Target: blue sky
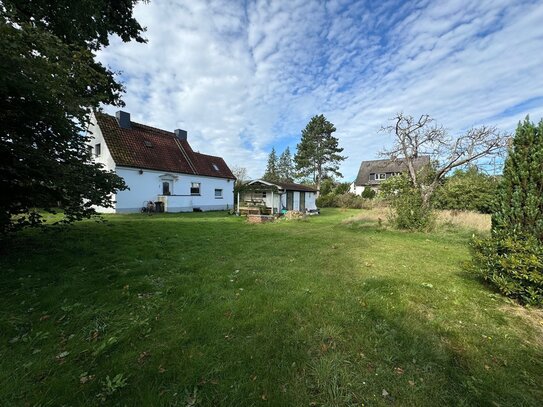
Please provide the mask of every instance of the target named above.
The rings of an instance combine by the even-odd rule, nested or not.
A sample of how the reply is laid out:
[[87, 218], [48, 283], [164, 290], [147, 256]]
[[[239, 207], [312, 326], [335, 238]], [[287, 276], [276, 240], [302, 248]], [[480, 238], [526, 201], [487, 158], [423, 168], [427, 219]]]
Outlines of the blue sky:
[[230, 166], [246, 167], [251, 177], [262, 176], [267, 156], [273, 145], [280, 153], [287, 145], [294, 151], [302, 130], [313, 115], [323, 113], [336, 127], [340, 144], [348, 158], [341, 167], [346, 182], [354, 179], [361, 160], [373, 159], [393, 138], [378, 131], [398, 112], [414, 115], [429, 114], [453, 134], [459, 134], [470, 127], [486, 124], [497, 125], [502, 131], [513, 131], [517, 122], [527, 115], [538, 122], [543, 115], [543, 1], [537, 1], [361, 1], [196, 1], [154, 0], [136, 7], [135, 16], [147, 29], [148, 44], [124, 43], [114, 37], [110, 46], [99, 53], [98, 58], [118, 72], [126, 87], [125, 103], [134, 120], [166, 129], [183, 128], [189, 131], [189, 141], [195, 150], [223, 156]]

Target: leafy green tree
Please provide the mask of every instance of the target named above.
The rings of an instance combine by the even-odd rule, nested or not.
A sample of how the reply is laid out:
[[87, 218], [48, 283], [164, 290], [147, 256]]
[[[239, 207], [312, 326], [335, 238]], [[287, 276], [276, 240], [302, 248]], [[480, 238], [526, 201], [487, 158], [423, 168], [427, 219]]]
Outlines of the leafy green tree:
[[503, 180], [500, 189], [497, 210], [493, 217], [493, 230], [514, 234], [533, 236], [543, 243], [543, 118], [537, 126], [527, 118], [523, 123], [519, 123], [504, 167]]
[[376, 196], [376, 191], [374, 190], [370, 187], [366, 186], [361, 194], [362, 198], [369, 199], [371, 200], [372, 199]]
[[111, 206], [110, 195], [125, 187], [122, 179], [111, 173], [104, 172], [102, 166], [94, 163], [86, 146], [87, 137], [82, 135], [89, 124], [89, 113], [101, 104], [122, 106], [121, 95], [124, 88], [115, 81], [114, 73], [95, 60], [95, 52], [108, 45], [110, 35], [116, 34], [124, 41], [145, 42], [141, 35], [144, 30], [132, 16], [135, 0], [116, 2], [104, 0], [76, 2], [68, 0], [47, 1], [4, 0], [0, 6], [0, 166], [0, 233], [6, 233], [27, 226], [36, 226], [42, 223], [42, 217], [36, 208], [42, 208], [51, 212], [53, 206], [60, 205], [64, 210], [63, 222], [70, 222], [94, 215], [93, 205]]
[[344, 182], [342, 183], [338, 183], [335, 188], [334, 191], [334, 192], [336, 195], [340, 195], [348, 193], [350, 189], [350, 183]]
[[320, 195], [323, 196], [327, 195], [332, 193], [335, 187], [335, 183], [333, 179], [329, 178], [326, 178], [322, 180], [320, 188]]
[[279, 180], [286, 182], [293, 182], [294, 178], [294, 168], [293, 159], [288, 145], [280, 156], [278, 161], [277, 168], [278, 176]]
[[267, 165], [265, 173], [262, 178], [263, 179], [270, 182], [275, 182], [279, 181], [278, 164], [278, 160], [275, 148], [273, 148], [268, 157]]
[[435, 195], [435, 207], [441, 209], [470, 210], [477, 211], [483, 213], [492, 213], [495, 201], [497, 197], [499, 181], [498, 177], [485, 174], [474, 167], [464, 170], [458, 170], [450, 177], [446, 178], [442, 186], [437, 189]]
[[332, 135], [337, 130], [331, 122], [330, 122], [321, 114], [313, 117], [302, 132], [302, 137], [300, 142], [297, 146], [297, 151], [294, 158], [296, 169], [301, 177], [311, 177], [316, 189], [320, 191], [320, 185], [323, 179], [328, 176], [333, 175], [340, 177], [343, 175], [339, 172], [339, 164], [347, 158], [339, 154], [344, 150], [339, 147], [337, 138]]
[[470, 269], [494, 285], [503, 293], [525, 303], [536, 304], [543, 304], [543, 119], [536, 125], [527, 118], [523, 123], [519, 123], [506, 160], [497, 202], [497, 209], [492, 218], [492, 230], [491, 237], [487, 239], [475, 238], [472, 244], [472, 252], [473, 256]]

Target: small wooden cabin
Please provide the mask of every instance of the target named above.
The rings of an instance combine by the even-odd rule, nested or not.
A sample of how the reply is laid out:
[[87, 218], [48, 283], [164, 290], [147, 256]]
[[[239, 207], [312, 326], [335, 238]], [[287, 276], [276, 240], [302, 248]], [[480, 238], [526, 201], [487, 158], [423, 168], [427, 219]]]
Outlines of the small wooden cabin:
[[241, 212], [251, 213], [251, 211], [262, 213], [276, 214], [293, 210], [308, 213], [318, 213], [316, 202], [316, 189], [309, 186], [295, 183], [271, 182], [259, 179], [247, 182], [243, 191], [238, 194], [238, 213]]

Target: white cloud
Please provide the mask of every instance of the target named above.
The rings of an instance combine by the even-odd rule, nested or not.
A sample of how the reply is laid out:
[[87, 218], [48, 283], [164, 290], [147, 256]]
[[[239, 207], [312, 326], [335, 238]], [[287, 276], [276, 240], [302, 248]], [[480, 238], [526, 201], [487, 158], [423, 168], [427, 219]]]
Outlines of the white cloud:
[[[338, 127], [337, 135], [349, 158], [342, 167], [346, 180], [354, 179], [360, 160], [373, 158], [390, 139], [377, 131], [394, 113], [401, 111], [415, 115], [429, 113], [455, 133], [475, 125], [494, 123], [509, 131], [529, 112], [535, 121], [543, 115], [543, 24], [543, 5], [536, 1], [485, 1], [468, 3], [461, 1], [405, 3], [382, 2], [375, 8], [364, 2], [250, 1], [246, 2], [208, 1], [181, 2], [155, 0], [136, 7], [136, 17], [147, 29], [148, 44], [124, 43], [114, 39], [111, 46], [99, 53], [99, 58], [116, 70], [122, 70], [127, 91], [125, 101], [135, 120], [164, 128], [186, 128], [193, 148], [206, 153], [222, 155], [230, 165], [246, 166], [253, 177], [261, 176], [270, 147], [296, 146], [301, 130], [313, 114], [323, 113]], [[536, 101], [524, 107], [526, 100]]]

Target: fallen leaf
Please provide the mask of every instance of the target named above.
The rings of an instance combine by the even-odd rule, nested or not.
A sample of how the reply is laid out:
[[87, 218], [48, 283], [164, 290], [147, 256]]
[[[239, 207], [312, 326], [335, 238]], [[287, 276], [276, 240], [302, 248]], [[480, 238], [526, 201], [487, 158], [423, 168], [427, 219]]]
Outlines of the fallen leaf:
[[158, 368], [158, 372], [160, 373], [164, 373], [166, 370], [166, 369], [162, 367], [162, 366], [161, 364]]
[[384, 388], [382, 391], [382, 396], [384, 397], [388, 397], [389, 395], [389, 394]]
[[394, 370], [396, 374], [400, 375], [404, 374], [404, 370], [400, 367], [396, 367]]
[[55, 357], [60, 360], [65, 358], [65, 357], [69, 355], [69, 353], [70, 352], [64, 351], [62, 352]]
[[150, 353], [146, 351], [142, 352], [141, 352], [138, 358], [138, 363], [141, 364], [145, 363], [145, 362], [150, 355]]
[[95, 376], [93, 375], [85, 375], [80, 377], [80, 383], [83, 384], [87, 383], [93, 380]]
[[408, 383], [412, 386], [416, 385], [414, 384], [416, 383], [412, 380], [409, 380]]
[[44, 315], [40, 317], [40, 321], [44, 321], [49, 319], [50, 317], [50, 315]]

